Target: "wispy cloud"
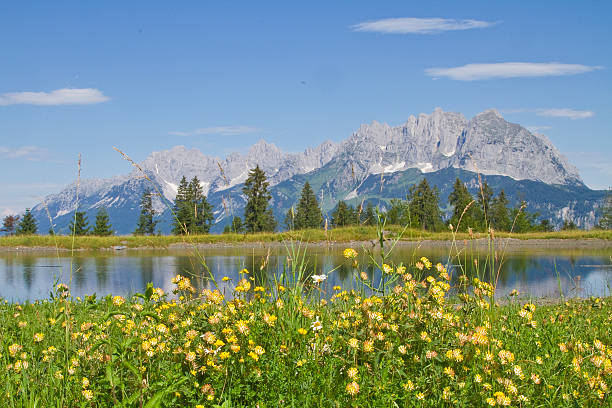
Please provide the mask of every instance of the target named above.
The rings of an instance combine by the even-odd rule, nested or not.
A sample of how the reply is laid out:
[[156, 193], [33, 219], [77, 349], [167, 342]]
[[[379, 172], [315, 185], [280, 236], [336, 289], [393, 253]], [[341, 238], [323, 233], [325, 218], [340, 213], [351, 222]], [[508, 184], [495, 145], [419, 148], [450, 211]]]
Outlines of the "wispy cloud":
[[577, 110], [566, 108], [560, 109], [541, 109], [537, 111], [538, 116], [551, 117], [559, 117], [572, 119], [572, 120], [589, 118], [595, 115], [595, 113], [591, 111], [585, 111]]
[[200, 128], [196, 129], [192, 131], [182, 132], [177, 131], [169, 132], [170, 135], [180, 136], [203, 135], [223, 135], [227, 136], [247, 134], [261, 132], [261, 129], [255, 127], [247, 126], [239, 126], [223, 126]]
[[446, 31], [467, 30], [471, 29], [488, 27], [497, 23], [468, 19], [461, 20], [438, 18], [391, 18], [365, 22], [351, 26], [353, 31], [372, 32], [378, 32], [388, 34], [434, 34]]
[[603, 68], [600, 66], [589, 66], [580, 64], [546, 63], [510, 62], [503, 63], [479, 64], [469, 64], [457, 67], [443, 68], [432, 68], [425, 70], [426, 74], [436, 79], [443, 77], [455, 80], [466, 81], [507, 78], [537, 77], [572, 75], [588, 72]]
[[39, 162], [48, 159], [49, 155], [48, 151], [39, 147], [35, 146], [31, 146], [11, 147], [0, 146], [0, 158], [7, 159], [19, 159], [31, 161], [35, 162]]
[[553, 128], [550, 126], [527, 126], [526, 129], [533, 133], [538, 133], [544, 130], [549, 130]]
[[81, 89], [73, 88], [65, 88], [47, 92], [20, 92], [0, 94], [0, 106], [5, 105], [15, 105], [19, 104], [38, 105], [84, 105], [102, 103], [111, 99], [104, 95], [100, 90], [92, 88], [85, 88]]

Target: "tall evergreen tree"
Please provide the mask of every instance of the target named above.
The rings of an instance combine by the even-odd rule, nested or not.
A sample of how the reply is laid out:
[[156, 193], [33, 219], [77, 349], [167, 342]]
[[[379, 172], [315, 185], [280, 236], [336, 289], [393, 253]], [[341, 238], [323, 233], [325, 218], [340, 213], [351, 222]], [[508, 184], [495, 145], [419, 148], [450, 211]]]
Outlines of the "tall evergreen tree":
[[23, 217], [19, 223], [16, 232], [19, 235], [29, 235], [37, 233], [37, 225], [35, 220], [29, 208], [27, 208]]
[[491, 225], [494, 230], [501, 231], [509, 231], [511, 227], [511, 221], [509, 215], [508, 205], [509, 201], [506, 197], [504, 190], [501, 190], [497, 196], [493, 198], [489, 212], [487, 213]]
[[[431, 188], [425, 177], [418, 185], [411, 186], [407, 199], [411, 225], [425, 230], [436, 231], [441, 229], [443, 225], [441, 212], [439, 206], [439, 193], [436, 187]], [[405, 218], [403, 223], [409, 223]]]
[[385, 214], [386, 219], [386, 223], [390, 225], [397, 225], [402, 224], [406, 211], [406, 204], [403, 200], [396, 198], [392, 198], [389, 203], [389, 208]]
[[331, 215], [331, 222], [333, 226], [338, 227], [353, 225], [358, 223], [358, 217], [357, 212], [352, 206], [348, 206], [344, 201], [340, 201]]
[[190, 229], [190, 233], [200, 234], [209, 232], [214, 220], [214, 217], [212, 211], [212, 207], [208, 202], [206, 196], [204, 195], [202, 186], [197, 176], [194, 176], [188, 185], [187, 194], [187, 198], [190, 208], [193, 212], [193, 218], [192, 216], [193, 223]]
[[71, 235], [73, 234], [77, 236], [83, 236], [88, 234], [90, 230], [90, 227], [88, 223], [87, 217], [85, 212], [80, 211], [76, 211], [75, 216], [71, 222], [69, 226], [69, 230]]
[[315, 195], [309, 183], [306, 182], [302, 190], [300, 200], [297, 206], [297, 210], [295, 214], [295, 229], [320, 228], [322, 221], [322, 213]]
[[107, 210], [103, 207], [100, 207], [96, 215], [96, 219], [94, 229], [92, 234], [98, 236], [109, 236], [113, 234], [112, 228]]
[[257, 165], [254, 169], [250, 170], [248, 177], [245, 182], [242, 192], [246, 195], [247, 201], [245, 208], [244, 220], [246, 231], [250, 233], [273, 231], [276, 227], [276, 221], [271, 210], [268, 206], [271, 196], [268, 190], [269, 184], [266, 179], [265, 172]]
[[174, 218], [172, 226], [172, 233], [176, 235], [186, 234], [189, 230], [189, 226], [191, 226], [193, 222], [191, 216], [192, 212], [187, 201], [188, 182], [185, 176], [183, 176], [179, 184], [173, 207]]
[[364, 225], [368, 225], [371, 226], [376, 224], [377, 222], [376, 216], [374, 210], [374, 208], [371, 202], [368, 202], [366, 206], [365, 210], [362, 211], [360, 217], [360, 224]]
[[287, 210], [284, 221], [284, 227], [289, 231], [295, 230], [296, 228], [296, 215], [293, 206]]
[[18, 222], [20, 218], [19, 215], [8, 215], [4, 217], [3, 222], [2, 229], [0, 229], [1, 232], [5, 232], [7, 236], [8, 235], [13, 235], [18, 225]]
[[536, 222], [536, 218], [538, 217], [538, 213], [532, 213], [526, 210], [527, 205], [525, 201], [521, 201], [520, 206], [510, 209], [511, 225], [512, 232], [520, 233], [529, 232], [533, 231], [537, 229]]
[[491, 208], [493, 196], [493, 191], [490, 187], [486, 181], [482, 184], [482, 189], [478, 191], [477, 196], [477, 201], [481, 210], [482, 210], [483, 218], [481, 224], [485, 228], [489, 226], [485, 224], [491, 224]]
[[155, 228], [159, 221], [154, 219], [156, 213], [153, 207], [152, 198], [152, 192], [150, 189], [146, 189], [143, 194], [141, 198], [141, 202], [140, 207], [141, 209], [138, 221], [136, 230], [134, 232], [135, 235], [153, 235], [155, 232]]
[[[450, 221], [453, 226], [459, 230], [465, 231], [469, 228], [477, 229], [480, 225], [480, 212], [476, 203], [472, 203], [474, 200], [464, 183], [458, 178], [457, 178], [454, 184], [453, 190], [449, 196], [449, 202], [453, 207], [453, 214]], [[459, 224], [459, 219], [462, 222]]]

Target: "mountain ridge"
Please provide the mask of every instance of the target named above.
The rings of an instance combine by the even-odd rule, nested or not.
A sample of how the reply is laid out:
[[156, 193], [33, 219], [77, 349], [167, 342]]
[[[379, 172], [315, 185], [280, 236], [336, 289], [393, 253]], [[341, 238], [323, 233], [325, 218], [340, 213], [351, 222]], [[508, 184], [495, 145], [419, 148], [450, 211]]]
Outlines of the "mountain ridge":
[[[403, 124], [393, 126], [375, 121], [362, 125], [346, 139], [338, 143], [327, 141], [298, 153], [285, 153], [274, 144], [261, 139], [244, 154], [232, 153], [223, 159], [206, 155], [197, 149], [180, 146], [152, 153], [139, 165], [160, 193], [153, 204], [158, 212], [166, 211], [166, 204], [173, 201], [181, 177], [198, 177], [205, 193], [214, 202], [216, 221], [222, 223], [233, 213], [240, 210], [240, 186], [246, 178], [250, 169], [258, 165], [266, 172], [272, 190], [280, 184], [309, 174], [315, 178], [327, 173], [325, 187], [316, 193], [330, 196], [330, 204], [333, 200], [358, 198], [360, 186], [375, 175], [385, 176], [415, 168], [422, 174], [436, 173], [446, 169], [454, 169], [491, 176], [496, 175], [509, 177], [517, 182], [525, 180], [579, 190], [586, 187], [578, 172], [545, 136], [532, 133], [520, 125], [508, 122], [495, 110], [484, 111], [467, 120], [461, 113], [445, 112], [437, 107], [432, 114], [411, 115]], [[134, 169], [131, 173], [104, 179], [81, 180], [79, 208], [91, 213], [99, 206], [107, 206], [111, 215], [136, 218], [140, 197], [147, 185], [139, 169]], [[54, 224], [61, 230], [66, 228], [65, 216], [76, 209], [76, 186], [74, 182], [58, 193], [44, 199]], [[44, 205], [40, 204], [32, 209], [39, 223], [50, 225]], [[582, 214], [576, 218], [586, 227], [593, 217]], [[284, 202], [298, 199], [287, 196]], [[131, 232], [122, 227], [120, 233]], [[333, 172], [328, 174], [327, 168], [334, 168]]]

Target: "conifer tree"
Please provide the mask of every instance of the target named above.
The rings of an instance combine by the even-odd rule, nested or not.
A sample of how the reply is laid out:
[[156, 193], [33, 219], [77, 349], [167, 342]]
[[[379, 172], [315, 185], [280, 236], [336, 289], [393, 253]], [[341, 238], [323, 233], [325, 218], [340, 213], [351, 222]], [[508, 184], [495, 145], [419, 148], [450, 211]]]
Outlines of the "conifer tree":
[[491, 224], [491, 214], [490, 214], [492, 202], [493, 195], [493, 191], [490, 187], [486, 181], [482, 184], [482, 189], [478, 191], [477, 195], [477, 199], [479, 207], [482, 211], [483, 218], [481, 223], [483, 228], [484, 229], [489, 226], [485, 224]]
[[24, 215], [19, 224], [16, 231], [17, 235], [29, 235], [37, 233], [37, 225], [35, 220], [29, 208], [27, 208]]
[[[481, 217], [481, 213], [472, 196], [463, 182], [458, 177], [453, 185], [453, 190], [449, 196], [449, 202], [453, 207], [453, 214], [450, 221], [455, 228], [460, 228], [457, 230], [465, 231], [469, 228], [479, 228]], [[459, 219], [462, 222], [459, 224]]]
[[320, 228], [322, 221], [322, 213], [315, 195], [309, 183], [306, 182], [302, 190], [300, 200], [297, 206], [297, 210], [295, 213], [295, 220], [294, 225], [295, 229]]
[[348, 206], [344, 201], [340, 201], [332, 213], [331, 217], [331, 222], [333, 226], [338, 227], [353, 225], [358, 222], [358, 218], [356, 210], [352, 206]]
[[538, 213], [531, 213], [526, 210], [527, 204], [525, 201], [521, 201], [520, 205], [511, 209], [510, 212], [511, 224], [511, 228], [513, 232], [521, 233], [528, 232], [536, 230], [536, 218], [538, 217]]
[[69, 230], [71, 235], [73, 234], [77, 236], [83, 236], [89, 234], [90, 228], [85, 212], [80, 211], [76, 211], [75, 216], [71, 222], [69, 226]]
[[214, 217], [212, 211], [212, 207], [208, 202], [206, 197], [203, 192], [203, 189], [197, 176], [194, 176], [190, 182], [187, 189], [187, 199], [191, 212], [192, 224], [189, 231], [196, 234], [209, 233], [211, 227], [213, 223]]
[[179, 184], [173, 207], [174, 219], [172, 226], [172, 233], [176, 235], [186, 234], [189, 230], [189, 227], [193, 222], [191, 218], [192, 211], [191, 213], [187, 200], [187, 195], [188, 183], [186, 177], [183, 176]]
[[373, 206], [371, 202], [368, 202], [367, 206], [366, 204], [366, 209], [361, 212], [360, 219], [360, 224], [364, 225], [368, 225], [370, 226], [375, 225], [377, 221]]
[[244, 225], [243, 225], [241, 217], [237, 216], [233, 216], [231, 224], [230, 223], [225, 227], [229, 229], [227, 232], [238, 233], [243, 233], [244, 231]]
[[596, 228], [606, 230], [612, 230], [612, 189], [609, 189], [606, 195], [605, 201], [603, 206], [601, 210], [601, 215]]
[[92, 234], [98, 236], [109, 236], [113, 234], [112, 228], [107, 210], [103, 207], [100, 207], [96, 215], [96, 219], [94, 229]]
[[406, 210], [406, 203], [400, 199], [394, 198], [389, 201], [389, 209], [387, 210], [385, 215], [386, 219], [386, 223], [390, 225], [397, 225], [401, 224], [405, 214]]
[[152, 193], [150, 189], [146, 189], [143, 194], [141, 198], [141, 202], [140, 207], [141, 209], [138, 221], [136, 230], [134, 232], [135, 235], [153, 235], [155, 232], [155, 228], [159, 221], [154, 219], [156, 213], [153, 207], [152, 198]]
[[511, 222], [509, 216], [509, 211], [507, 206], [509, 202], [505, 194], [504, 190], [501, 190], [499, 194], [492, 200], [491, 206], [488, 215], [491, 225], [494, 230], [501, 231], [509, 231], [511, 227]]
[[257, 165], [254, 169], [250, 170], [248, 177], [245, 182], [242, 192], [246, 195], [247, 201], [245, 208], [244, 219], [246, 231], [250, 233], [272, 231], [276, 228], [276, 221], [271, 210], [268, 206], [271, 196], [268, 190], [269, 184], [266, 179], [265, 172]]
[[289, 231], [295, 230], [296, 228], [296, 215], [293, 206], [287, 210], [284, 220], [284, 224], [285, 228]]
[[[408, 202], [408, 206], [411, 224], [419, 228], [432, 231], [440, 230], [443, 225], [441, 213], [439, 206], [439, 193], [436, 187], [431, 188], [425, 177], [418, 185], [412, 185], [407, 196]], [[403, 223], [408, 223], [405, 219]]]

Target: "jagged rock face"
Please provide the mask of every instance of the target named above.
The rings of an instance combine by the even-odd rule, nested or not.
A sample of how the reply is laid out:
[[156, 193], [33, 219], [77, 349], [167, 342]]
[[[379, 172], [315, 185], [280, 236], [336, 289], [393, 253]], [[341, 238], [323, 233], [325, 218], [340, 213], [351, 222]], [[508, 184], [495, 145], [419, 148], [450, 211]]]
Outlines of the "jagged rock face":
[[[162, 198], [170, 202], [174, 200], [181, 177], [199, 177], [205, 194], [219, 196], [231, 189], [236, 196], [237, 187], [246, 180], [249, 170], [258, 165], [264, 170], [272, 187], [300, 175], [332, 167], [334, 173], [326, 172], [325, 188], [331, 197], [338, 191], [351, 198], [358, 193], [360, 185], [373, 175], [383, 175], [417, 168], [424, 174], [452, 168], [479, 172], [490, 175], [504, 175], [519, 180], [532, 180], [552, 184], [584, 186], [575, 167], [543, 136], [533, 134], [519, 125], [507, 122], [494, 110], [485, 111], [468, 121], [461, 113], [443, 112], [439, 107], [431, 115], [410, 116], [404, 124], [395, 127], [376, 122], [362, 126], [346, 140], [338, 144], [329, 141], [300, 153], [285, 153], [276, 146], [262, 140], [252, 146], [246, 154], [232, 153], [224, 159], [209, 156], [196, 149], [188, 149], [181, 145], [165, 151], [152, 153], [140, 166], [150, 180], [146, 180], [140, 170], [135, 169], [132, 173], [104, 180], [84, 180], [79, 184], [80, 209], [91, 210], [103, 206], [123, 213], [137, 212], [142, 191], [153, 182], [163, 195], [153, 202], [159, 212], [165, 208]], [[75, 185], [71, 185], [61, 192], [45, 198], [52, 219], [58, 219], [76, 209]], [[44, 206], [38, 205], [32, 211], [39, 221], [48, 219]], [[220, 203], [214, 211], [219, 221], [224, 218], [224, 209]], [[230, 207], [240, 202], [240, 197], [234, 197]]]

